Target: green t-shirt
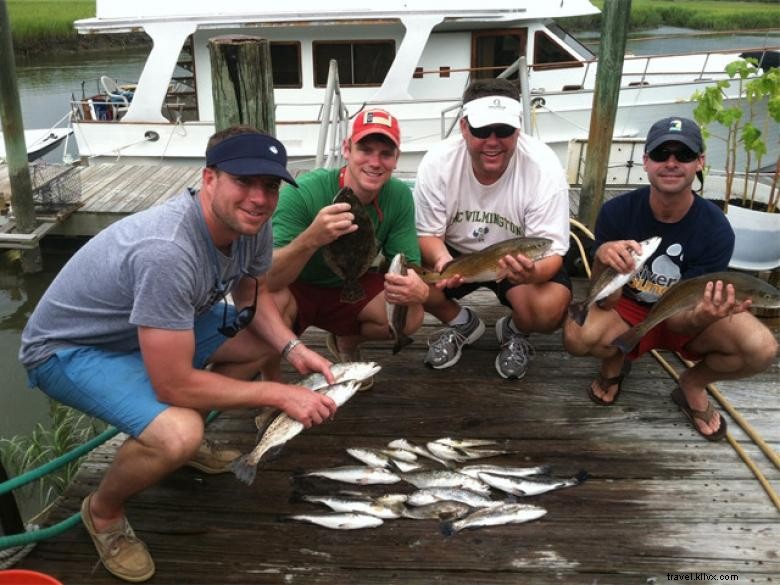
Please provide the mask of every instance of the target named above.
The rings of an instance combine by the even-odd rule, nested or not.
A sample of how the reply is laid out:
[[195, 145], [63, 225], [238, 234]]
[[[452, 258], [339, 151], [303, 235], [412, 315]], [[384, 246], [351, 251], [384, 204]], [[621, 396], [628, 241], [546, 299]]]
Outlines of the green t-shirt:
[[[295, 179], [299, 185], [297, 189], [287, 184], [281, 189], [277, 208], [272, 219], [275, 249], [288, 244], [309, 226], [321, 209], [331, 203], [339, 188], [339, 169], [316, 169]], [[392, 177], [381, 189], [376, 202], [382, 213], [381, 222], [374, 203], [365, 206], [374, 227], [377, 248], [389, 260], [400, 251], [404, 253], [409, 263], [419, 265], [421, 261], [416, 231], [413, 197], [408, 185]], [[342, 287], [343, 281], [324, 262], [322, 251], [318, 250], [306, 264], [298, 278], [305, 283], [331, 288]]]

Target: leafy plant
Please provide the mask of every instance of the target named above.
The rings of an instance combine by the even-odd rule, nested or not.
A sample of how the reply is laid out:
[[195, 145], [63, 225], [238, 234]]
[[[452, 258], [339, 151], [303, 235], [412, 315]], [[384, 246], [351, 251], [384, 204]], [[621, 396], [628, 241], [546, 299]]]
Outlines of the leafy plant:
[[[745, 156], [744, 175], [739, 192], [743, 206], [753, 208], [755, 195], [762, 158], [768, 151], [764, 138], [768, 133], [770, 122], [780, 123], [780, 69], [765, 68], [760, 75], [756, 59], [737, 59], [727, 65], [725, 70], [731, 80], [721, 80], [714, 85], [695, 92], [691, 99], [698, 103], [693, 112], [694, 118], [702, 126], [705, 138], [710, 136], [708, 125], [715, 123], [726, 129], [726, 136], [711, 135], [726, 141], [726, 162], [725, 175], [726, 185], [724, 211], [728, 208], [736, 179], [738, 154], [741, 148]], [[766, 211], [774, 211], [778, 201], [777, 181], [780, 170], [780, 157], [776, 162], [772, 188]], [[732, 81], [737, 82], [738, 96], [728, 108], [723, 104], [727, 96], [724, 90], [731, 87]], [[762, 129], [756, 125], [759, 109], [765, 107], [767, 112]], [[748, 189], [752, 179], [753, 188], [748, 196]], [[743, 119], [745, 110], [748, 116]]]
[[[16, 435], [10, 439], [0, 439], [0, 455], [9, 472], [17, 476], [39, 467], [81, 445], [103, 431], [104, 424], [78, 411], [53, 400], [50, 400], [49, 417], [51, 423], [48, 428], [39, 422], [29, 435], [23, 436]], [[38, 480], [38, 496], [42, 506], [47, 505], [60, 495], [73, 479], [78, 469], [81, 458], [68, 463]], [[31, 490], [34, 484], [29, 484], [21, 490]]]

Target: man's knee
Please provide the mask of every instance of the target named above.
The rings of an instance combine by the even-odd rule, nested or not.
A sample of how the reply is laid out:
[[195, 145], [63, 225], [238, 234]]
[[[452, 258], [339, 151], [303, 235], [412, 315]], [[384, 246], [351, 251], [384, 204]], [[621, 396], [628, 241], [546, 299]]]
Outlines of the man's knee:
[[148, 445], [174, 465], [182, 464], [190, 459], [197, 450], [203, 440], [205, 423], [201, 414], [193, 409], [175, 407], [169, 407], [154, 419], [138, 438], [143, 443]]

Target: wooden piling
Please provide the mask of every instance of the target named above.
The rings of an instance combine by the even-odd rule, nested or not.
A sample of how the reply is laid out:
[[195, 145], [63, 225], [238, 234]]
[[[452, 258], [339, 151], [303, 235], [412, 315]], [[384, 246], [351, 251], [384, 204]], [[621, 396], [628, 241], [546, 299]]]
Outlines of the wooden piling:
[[[0, 0], [0, 108], [11, 191], [11, 202], [13, 207], [17, 233], [31, 234], [36, 229], [36, 221], [23, 124], [16, 77], [15, 60], [6, 0]], [[21, 255], [23, 271], [28, 273], [39, 272], [42, 268], [41, 254], [36, 240], [34, 247], [23, 250]]]
[[604, 188], [608, 167], [609, 155], [615, 122], [626, 43], [631, 4], [631, 0], [607, 0], [604, 4], [598, 66], [589, 133], [588, 144], [578, 215], [578, 219], [592, 230], [595, 224], [596, 217], [603, 200]]
[[214, 103], [215, 126], [217, 131], [238, 124], [249, 125], [275, 136], [275, 123], [272, 70], [271, 66], [270, 45], [266, 39], [243, 35], [232, 35], [212, 38], [208, 42], [212, 72], [212, 92]]

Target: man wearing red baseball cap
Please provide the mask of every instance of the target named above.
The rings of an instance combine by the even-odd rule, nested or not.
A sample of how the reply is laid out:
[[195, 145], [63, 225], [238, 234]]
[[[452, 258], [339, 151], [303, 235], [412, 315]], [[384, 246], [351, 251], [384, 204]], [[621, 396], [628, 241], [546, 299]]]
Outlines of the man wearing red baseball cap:
[[[359, 279], [366, 297], [352, 303], [341, 301], [344, 281], [325, 262], [321, 249], [342, 236], [356, 231], [358, 227], [349, 203], [333, 203], [334, 196], [341, 188], [348, 187], [354, 192], [370, 218], [378, 250], [389, 260], [399, 253], [405, 254], [408, 263], [420, 265], [420, 255], [414, 220], [414, 204], [409, 186], [392, 176], [400, 154], [401, 135], [397, 118], [385, 110], [370, 109], [359, 112], [354, 119], [350, 135], [343, 141], [342, 150], [347, 165], [336, 169], [317, 169], [298, 178], [298, 187], [286, 186], [281, 190], [278, 207], [273, 217], [274, 247], [273, 263], [268, 280], [271, 290], [277, 289], [276, 300], [295, 332], [301, 333], [312, 324], [329, 332], [327, 344], [336, 361], [361, 361], [359, 346], [365, 340], [390, 338], [386, 302], [408, 306], [408, 311], [404, 333], [408, 335], [417, 330], [423, 319], [422, 303], [427, 299], [428, 288], [412, 270], [407, 275], [385, 274], [370, 270]], [[267, 365], [264, 375], [278, 377], [278, 362]], [[370, 387], [374, 380], [364, 382], [363, 389]]]

